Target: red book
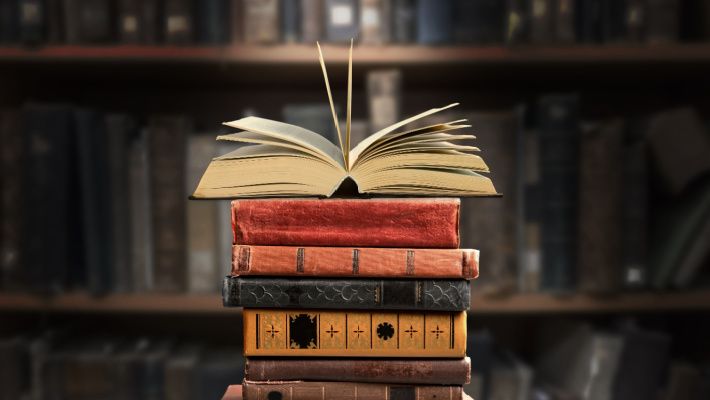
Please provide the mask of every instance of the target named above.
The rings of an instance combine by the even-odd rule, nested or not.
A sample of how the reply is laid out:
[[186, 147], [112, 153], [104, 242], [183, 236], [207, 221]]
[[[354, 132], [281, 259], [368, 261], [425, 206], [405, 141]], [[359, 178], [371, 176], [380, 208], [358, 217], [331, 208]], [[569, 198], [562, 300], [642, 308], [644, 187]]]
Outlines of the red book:
[[328, 247], [266, 246], [234, 245], [232, 257], [232, 275], [279, 276], [355, 277], [382, 277], [474, 279], [478, 276], [478, 267], [479, 251], [471, 249], [423, 249]]
[[408, 248], [459, 248], [459, 216], [460, 202], [458, 198], [430, 198], [402, 199], [393, 198], [389, 199], [297, 199], [233, 200], [232, 205], [232, 221], [235, 244], [246, 245], [297, 246], [387, 247]]

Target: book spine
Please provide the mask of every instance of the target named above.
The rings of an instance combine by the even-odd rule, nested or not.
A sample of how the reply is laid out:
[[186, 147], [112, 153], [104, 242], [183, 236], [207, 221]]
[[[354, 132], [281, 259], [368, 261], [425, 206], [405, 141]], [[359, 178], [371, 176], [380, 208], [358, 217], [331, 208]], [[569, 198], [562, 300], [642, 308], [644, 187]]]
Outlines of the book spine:
[[112, 2], [108, 0], [80, 0], [74, 5], [78, 6], [72, 12], [77, 13], [77, 22], [79, 25], [79, 41], [82, 43], [106, 43], [114, 39], [113, 16]]
[[245, 42], [253, 44], [267, 44], [279, 42], [279, 5], [278, 0], [243, 0], [243, 33]]
[[679, 36], [680, 16], [680, 9], [679, 0], [647, 0], [646, 4], [647, 8], [646, 17], [646, 41], [653, 44], [664, 44], [676, 42]]
[[21, 257], [22, 237], [24, 226], [22, 222], [23, 208], [22, 183], [22, 165], [24, 165], [24, 155], [22, 139], [22, 120], [19, 110], [1, 110], [0, 115], [0, 141], [2, 145], [0, 153], [0, 288], [5, 289], [22, 288], [22, 261]]
[[281, 1], [281, 31], [282, 41], [286, 43], [295, 43], [300, 41], [301, 31], [301, 12], [302, 6], [300, 0], [294, 0], [290, 1]]
[[398, 121], [401, 111], [402, 74], [400, 70], [394, 69], [389, 70], [377, 70], [369, 71], [367, 75], [367, 95], [370, 120], [370, 131], [375, 132], [394, 124]]
[[416, 8], [414, 0], [392, 0], [392, 41], [396, 43], [411, 43], [415, 41], [416, 37]]
[[413, 360], [391, 359], [363, 359], [351, 358], [347, 359], [289, 358], [284, 359], [252, 358], [246, 360], [245, 367], [245, 379], [252, 381], [286, 381], [290, 380], [331, 381], [372, 383], [409, 384], [462, 385], [469, 383], [471, 367], [470, 358], [465, 357], [458, 359], [428, 359]]
[[323, 16], [323, 0], [301, 0], [301, 15], [302, 19], [301, 24], [301, 34], [302, 42], [311, 45], [322, 38], [323, 24], [324, 19]]
[[43, 0], [19, 0], [19, 33], [21, 42], [28, 45], [36, 45], [42, 43], [46, 38], [46, 20], [47, 20], [45, 4]]
[[530, 16], [530, 43], [538, 45], [548, 45], [554, 41], [554, 10], [553, 0], [532, 0], [531, 3]]
[[554, 38], [556, 43], [563, 44], [573, 44], [576, 38], [575, 31], [575, 0], [557, 0], [555, 6]]
[[183, 291], [186, 287], [186, 220], [185, 215], [184, 162], [187, 131], [187, 122], [179, 117], [154, 117], [149, 122], [149, 154], [151, 165], [152, 201], [151, 208], [153, 231], [154, 259], [153, 282], [155, 289], [159, 291]]
[[141, 29], [143, 28], [141, 14], [141, 9], [140, 0], [119, 0], [118, 4], [117, 21], [117, 29], [119, 42], [124, 43], [139, 43], [141, 40]]
[[[232, 223], [236, 244], [258, 245], [337, 246], [435, 248], [459, 248], [458, 228], [460, 201], [456, 199], [422, 199], [412, 200], [386, 199], [358, 200], [342, 199], [322, 200], [300, 199], [264, 200], [236, 200], [232, 202]], [[371, 235], [376, 230], [379, 235]]]
[[212, 45], [225, 44], [229, 42], [230, 32], [229, 20], [230, 16], [230, 4], [229, 0], [201, 0], [196, 5], [197, 9], [196, 12], [197, 38], [200, 43]]
[[129, 176], [130, 210], [131, 247], [132, 289], [137, 292], [145, 292], [151, 288], [152, 250], [151, 222], [150, 213], [150, 189], [149, 174], [150, 176], [146, 131], [144, 131], [134, 139], [129, 152]]
[[506, 27], [505, 34], [505, 43], [508, 45], [516, 45], [526, 43], [529, 37], [530, 19], [530, 9], [528, 1], [524, 0], [507, 0], [505, 22]]
[[64, 31], [65, 31], [63, 11], [63, 0], [45, 0], [45, 6], [47, 10], [46, 33], [47, 31], [47, 43], [56, 45], [59, 44], [63, 44], [64, 40]]
[[399, 249], [377, 248], [313, 247], [265, 246], [233, 245], [232, 250], [232, 275], [279, 276], [357, 277], [453, 278], [475, 279], [478, 275], [479, 251], [470, 249]]
[[576, 270], [577, 260], [575, 248], [577, 241], [577, 226], [579, 137], [578, 101], [575, 95], [549, 95], [540, 100], [540, 154], [542, 190], [542, 243], [543, 257], [542, 288], [554, 291], [567, 291], [575, 288], [576, 281]]
[[387, 42], [389, 38], [385, 33], [385, 29], [390, 26], [387, 23], [388, 19], [385, 13], [385, 5], [383, 0], [360, 0], [360, 29], [359, 42], [363, 44], [374, 45], [382, 44]]
[[427, 386], [380, 384], [336, 382], [313, 382], [293, 381], [261, 382], [244, 380], [243, 389], [244, 398], [250, 400], [266, 400], [277, 399], [302, 400], [325, 399], [370, 400], [421, 400], [436, 399], [459, 400], [463, 399], [462, 388], [458, 386]]
[[359, 0], [325, 0], [325, 32], [327, 40], [331, 42], [349, 42], [351, 38], [358, 39], [359, 27]]
[[18, 17], [19, 13], [18, 8], [18, 2], [14, 0], [2, 0], [0, 3], [0, 43], [5, 44], [16, 44], [19, 40], [19, 30]]
[[647, 20], [646, 13], [646, 0], [626, 0], [627, 6], [625, 12], [625, 17], [624, 28], [626, 32], [626, 37], [628, 41], [635, 43], [640, 43], [645, 40], [646, 20]]
[[238, 277], [228, 276], [224, 278], [223, 303], [225, 307], [294, 308], [412, 310], [443, 311], [460, 311], [468, 309], [470, 302], [470, 283], [465, 280], [404, 280], [388, 279], [384, 280], [372, 279], [325, 279]]
[[181, 45], [193, 42], [194, 34], [194, 23], [192, 16], [191, 3], [187, 0], [165, 0], [164, 4], [163, 29], [164, 39], [167, 44]]
[[505, 28], [505, 1], [497, 0], [455, 0], [454, 5], [454, 37], [456, 42], [461, 43], [488, 44], [500, 44], [504, 42]]
[[277, 356], [300, 357], [325, 356], [350, 357], [409, 357], [432, 358], [460, 358], [465, 356], [466, 332], [466, 312], [403, 312], [333, 311], [258, 309], [246, 308], [243, 313], [244, 321], [244, 356]]
[[622, 201], [623, 232], [622, 237], [622, 254], [624, 286], [629, 289], [638, 289], [647, 285], [648, 281], [648, 228], [649, 223], [648, 178], [648, 161], [647, 144], [644, 138], [648, 125], [639, 121], [633, 121], [627, 133], [624, 144], [623, 167], [622, 172], [623, 176], [624, 194]]
[[430, 45], [451, 43], [453, 39], [453, 0], [419, 0], [417, 3], [417, 43], [424, 44]]

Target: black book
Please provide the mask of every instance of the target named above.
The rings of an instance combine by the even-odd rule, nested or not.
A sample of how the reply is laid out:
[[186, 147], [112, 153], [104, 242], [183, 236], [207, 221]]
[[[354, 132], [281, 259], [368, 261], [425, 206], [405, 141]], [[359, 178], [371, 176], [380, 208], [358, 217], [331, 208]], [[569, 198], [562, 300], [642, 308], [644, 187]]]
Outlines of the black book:
[[468, 280], [368, 279], [304, 279], [299, 277], [287, 278], [273, 278], [226, 276], [224, 280], [223, 291], [223, 302], [226, 307], [283, 308], [369, 309], [452, 311], [459, 311], [468, 309], [470, 302], [470, 285]]
[[660, 384], [663, 380], [670, 353], [671, 338], [665, 333], [644, 330], [634, 327], [628, 327], [623, 330], [624, 344], [618, 367], [618, 373], [612, 385], [611, 395], [613, 400], [644, 400], [652, 398], [657, 394]]
[[417, 12], [417, 42], [421, 44], [429, 45], [446, 44], [453, 42], [454, 0], [419, 0]]
[[115, 39], [114, 31], [113, 4], [110, 0], [75, 0], [76, 8], [71, 11], [77, 13], [76, 20], [78, 24], [79, 34], [79, 41], [82, 43], [108, 43]]
[[0, 0], [0, 44], [11, 44], [19, 41], [19, 17], [18, 2], [15, 0]]
[[576, 95], [547, 95], [540, 99], [539, 107], [540, 168], [542, 185], [541, 190], [542, 210], [542, 288], [551, 291], [568, 291], [574, 289], [576, 281], [576, 261], [577, 225], [579, 140], [580, 142], [578, 101]]
[[502, 44], [504, 40], [506, 24], [505, 21], [506, 11], [505, 2], [498, 0], [456, 0], [454, 4], [454, 33], [455, 41], [460, 43], [483, 44]]
[[63, 11], [64, 11], [63, 4], [63, 0], [45, 0], [45, 7], [47, 11], [46, 27], [47, 43], [55, 45], [63, 43], [65, 38], [65, 23]]
[[299, 42], [301, 37], [301, 23], [302, 19], [301, 14], [302, 6], [300, 0], [292, 0], [290, 1], [281, 1], [280, 7], [281, 9], [280, 19], [282, 40], [286, 43], [292, 43]]
[[583, 43], [600, 43], [604, 40], [606, 28], [606, 23], [608, 22], [607, 13], [609, 2], [606, 0], [577, 0], [576, 6], [575, 21], [577, 41]]
[[165, 43], [175, 45], [182, 45], [192, 43], [194, 38], [194, 32], [192, 6], [189, 0], [164, 0], [163, 5], [163, 10], [162, 31]]
[[27, 271], [31, 287], [44, 292], [56, 292], [64, 287], [71, 272], [69, 266], [79, 265], [75, 248], [80, 242], [74, 217], [76, 202], [71, 201], [70, 195], [76, 191], [72, 177], [73, 162], [72, 151], [73, 114], [70, 107], [59, 105], [42, 105], [37, 104], [26, 106], [24, 114], [24, 146], [27, 150], [27, 163], [24, 172], [23, 190], [25, 203], [24, 220], [25, 230], [23, 236], [24, 267]]
[[46, 10], [44, 0], [19, 0], [19, 34], [21, 42], [28, 45], [38, 45], [46, 40]]
[[0, 150], [0, 288], [5, 290], [22, 289], [24, 268], [21, 258], [22, 233], [24, 229], [22, 218], [23, 204], [21, 173], [24, 163], [22, 115], [19, 110], [0, 110], [0, 142], [3, 146]]
[[359, 0], [325, 0], [325, 31], [327, 40], [331, 42], [349, 42], [351, 38], [357, 40], [359, 29]]
[[511, 45], [519, 44], [527, 42], [529, 38], [530, 26], [530, 3], [526, 0], [507, 0], [506, 4], [505, 19], [505, 40], [506, 44]]
[[392, 41], [395, 43], [411, 43], [415, 41], [416, 37], [416, 5], [414, 0], [393, 0], [392, 11]]
[[117, 36], [120, 43], [139, 43], [148, 44], [157, 43], [159, 35], [158, 26], [158, 0], [119, 0], [117, 6]]
[[533, 0], [530, 2], [529, 35], [530, 43], [538, 45], [548, 45], [555, 41], [555, 8], [552, 0]]
[[664, 44], [673, 43], [677, 41], [679, 37], [680, 23], [680, 7], [679, 0], [647, 0], [646, 5], [646, 41], [653, 44]]
[[201, 0], [197, 2], [196, 16], [197, 39], [199, 43], [215, 45], [228, 43], [231, 35], [230, 20], [231, 14], [230, 7], [231, 5], [229, 0]]
[[80, 186], [81, 222], [83, 242], [83, 255], [86, 274], [87, 288], [92, 294], [102, 294], [112, 290], [114, 281], [112, 271], [112, 229], [109, 229], [111, 218], [111, 205], [112, 201], [110, 188], [109, 151], [105, 127], [101, 114], [91, 110], [83, 110], [75, 111], [76, 129], [76, 137]]

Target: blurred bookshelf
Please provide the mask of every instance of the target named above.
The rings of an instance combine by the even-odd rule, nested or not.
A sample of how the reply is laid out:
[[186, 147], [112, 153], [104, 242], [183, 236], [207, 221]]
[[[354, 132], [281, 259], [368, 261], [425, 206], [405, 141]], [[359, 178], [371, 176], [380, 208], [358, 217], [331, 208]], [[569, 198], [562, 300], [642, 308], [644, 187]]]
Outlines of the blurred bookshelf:
[[[654, 313], [704, 311], [710, 310], [710, 291], [687, 291], [674, 293], [657, 293], [647, 292], [618, 294], [604, 296], [579, 294], [557, 295], [537, 293], [502, 295], [473, 295], [471, 308], [468, 313], [474, 316], [479, 315], [592, 314], [639, 313]], [[2, 293], [0, 297], [0, 310], [8, 312], [50, 312], [88, 313], [181, 314], [222, 314], [226, 317], [233, 318], [241, 313], [239, 308], [221, 308], [222, 296], [214, 295], [160, 294], [113, 294], [97, 297], [82, 293], [67, 293], [49, 297], [26, 294], [14, 294]]]

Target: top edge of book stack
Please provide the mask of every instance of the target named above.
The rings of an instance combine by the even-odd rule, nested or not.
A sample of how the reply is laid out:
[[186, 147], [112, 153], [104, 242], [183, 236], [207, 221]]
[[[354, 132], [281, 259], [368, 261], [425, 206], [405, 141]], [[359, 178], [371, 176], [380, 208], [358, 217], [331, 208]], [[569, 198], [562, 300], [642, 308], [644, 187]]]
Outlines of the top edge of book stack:
[[345, 132], [341, 132], [320, 45], [318, 51], [334, 125], [337, 132], [338, 146], [320, 134], [295, 125], [252, 116], [224, 123], [238, 132], [217, 136], [218, 140], [247, 144], [212, 160], [203, 175], [192, 197], [197, 199], [360, 196], [455, 197], [493, 196], [498, 194], [490, 178], [482, 174], [490, 171], [481, 156], [477, 155], [479, 148], [467, 144], [475, 135], [459, 133], [463, 129], [472, 127], [463, 119], [426, 126], [423, 121], [430, 116], [458, 105], [458, 103], [428, 110], [373, 133], [351, 149], [352, 59], [352, 45], [351, 41], [348, 69], [348, 82]]
[[[447, 133], [467, 126], [460, 121], [401, 131], [401, 127], [449, 107], [431, 110], [373, 134], [350, 151], [350, 121], [352, 54], [351, 46], [348, 87], [348, 111], [344, 137], [338, 131], [339, 149], [317, 134], [292, 125], [251, 117], [226, 124], [243, 131], [219, 138], [252, 144], [211, 161], [193, 197], [198, 198], [239, 198], [231, 202], [231, 219], [233, 231], [232, 271], [223, 281], [223, 302], [225, 307], [243, 307], [244, 353], [247, 358], [243, 385], [244, 399], [418, 399], [429, 398], [464, 399], [463, 385], [470, 382], [470, 359], [466, 357], [467, 327], [466, 312], [470, 304], [470, 281], [478, 276], [479, 251], [459, 247], [460, 196], [480, 196], [497, 194], [490, 179], [478, 173], [489, 170], [474, 148], [453, 143], [474, 137]], [[338, 126], [323, 58], [318, 48], [334, 122]], [[357, 198], [362, 193], [412, 197], [408, 198]], [[347, 186], [358, 191], [354, 198], [339, 198]], [[336, 198], [324, 200], [312, 196], [331, 196], [338, 191]]]

